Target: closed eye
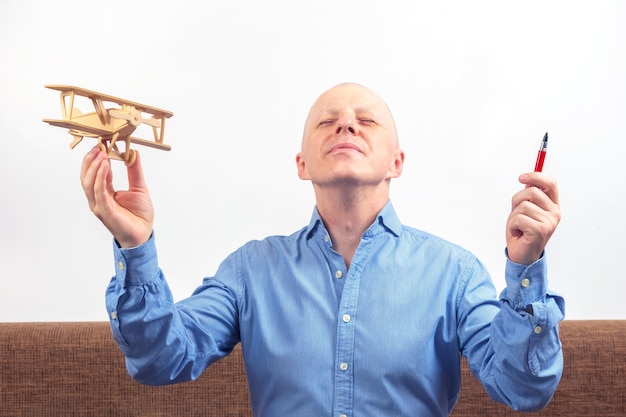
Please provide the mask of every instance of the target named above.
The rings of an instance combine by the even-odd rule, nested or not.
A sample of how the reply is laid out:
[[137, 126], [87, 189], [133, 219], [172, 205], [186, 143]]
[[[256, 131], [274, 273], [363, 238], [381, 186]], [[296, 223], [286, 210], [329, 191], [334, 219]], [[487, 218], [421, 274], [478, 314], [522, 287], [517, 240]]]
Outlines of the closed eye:
[[318, 127], [322, 127], [330, 125], [335, 121], [331, 119], [327, 119], [325, 120], [321, 120], [323, 121], [319, 122]]

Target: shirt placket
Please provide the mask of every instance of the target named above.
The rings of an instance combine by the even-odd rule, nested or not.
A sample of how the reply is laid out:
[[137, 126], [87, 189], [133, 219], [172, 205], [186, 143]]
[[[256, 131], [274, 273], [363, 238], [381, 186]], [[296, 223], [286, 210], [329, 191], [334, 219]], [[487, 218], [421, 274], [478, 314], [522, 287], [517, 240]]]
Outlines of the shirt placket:
[[[333, 417], [349, 417], [353, 415], [354, 403], [354, 376], [355, 338], [358, 298], [361, 274], [372, 243], [371, 236], [364, 236], [354, 256], [346, 277], [337, 315], [337, 342], [334, 379], [335, 386], [333, 410]], [[337, 269], [336, 276], [341, 272]]]

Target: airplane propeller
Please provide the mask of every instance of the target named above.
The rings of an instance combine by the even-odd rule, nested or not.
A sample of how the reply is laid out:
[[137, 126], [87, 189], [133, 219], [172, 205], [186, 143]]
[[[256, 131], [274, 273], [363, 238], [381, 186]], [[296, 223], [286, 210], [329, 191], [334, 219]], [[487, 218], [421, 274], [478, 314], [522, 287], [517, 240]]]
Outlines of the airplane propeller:
[[141, 112], [134, 108], [125, 108], [121, 109], [109, 109], [109, 115], [113, 118], [126, 120], [130, 122], [133, 126], [137, 126], [142, 123], [144, 123], [157, 128], [161, 127], [160, 120], [148, 118], [149, 119], [143, 118]]

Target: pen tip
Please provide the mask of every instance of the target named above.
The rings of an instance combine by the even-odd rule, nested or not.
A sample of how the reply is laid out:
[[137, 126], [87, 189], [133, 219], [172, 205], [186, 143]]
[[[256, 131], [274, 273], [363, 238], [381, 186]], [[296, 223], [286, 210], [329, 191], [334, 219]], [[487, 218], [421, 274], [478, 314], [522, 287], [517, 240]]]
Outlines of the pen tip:
[[546, 132], [543, 139], [545, 141], [549, 140], [548, 139], [548, 132]]

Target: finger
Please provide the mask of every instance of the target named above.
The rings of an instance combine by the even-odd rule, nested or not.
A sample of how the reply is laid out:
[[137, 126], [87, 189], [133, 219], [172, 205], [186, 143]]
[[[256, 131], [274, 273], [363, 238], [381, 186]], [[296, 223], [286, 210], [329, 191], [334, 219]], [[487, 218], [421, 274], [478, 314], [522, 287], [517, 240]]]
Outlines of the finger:
[[80, 176], [81, 180], [85, 177], [88, 170], [91, 165], [101, 150], [97, 145], [96, 147], [92, 148], [84, 157], [82, 162]]
[[116, 192], [113, 186], [113, 171], [110, 164], [110, 160], [107, 158], [105, 158], [106, 162], [106, 172], [105, 183], [108, 194], [108, 195], [112, 195]]
[[513, 198], [512, 203], [513, 205], [509, 220], [512, 221], [510, 225], [512, 229], [518, 229], [523, 233], [529, 232], [549, 237], [552, 233], [560, 221], [561, 215], [559, 205], [552, 202], [545, 193], [534, 187], [519, 191]]
[[525, 213], [521, 212], [513, 213], [507, 223], [507, 243], [511, 237], [525, 241], [529, 245], [535, 247], [539, 252], [544, 248], [554, 231], [558, 222], [545, 212], [538, 211], [533, 213]]
[[550, 230], [554, 230], [559, 221], [560, 217], [558, 209], [552, 210], [544, 210], [536, 204], [528, 201], [523, 201], [512, 209], [506, 226], [512, 231], [516, 229], [523, 234], [530, 233], [530, 235], [548, 235], [552, 233]]
[[521, 213], [516, 213], [512, 213], [507, 222], [507, 230], [509, 236], [519, 238], [526, 235], [527, 240], [530, 235], [530, 231], [532, 230], [533, 221], [527, 216]]
[[513, 210], [514, 209], [525, 202], [527, 202], [537, 206], [544, 210], [551, 210], [555, 204], [544, 191], [536, 187], [530, 187], [522, 190], [518, 192], [513, 196], [511, 202]]
[[96, 147], [83, 157], [83, 162], [81, 168], [81, 183], [89, 204], [90, 208], [93, 208], [94, 202], [94, 188], [96, 179], [96, 175], [102, 159], [105, 157], [102, 151], [97, 147]]
[[511, 215], [513, 222], [520, 231], [523, 231], [542, 228], [547, 226], [551, 228], [554, 223], [554, 219], [558, 217], [548, 210], [541, 209], [538, 205], [527, 201], [524, 201], [512, 210]]
[[535, 187], [539, 189], [545, 193], [555, 204], [559, 204], [559, 197], [558, 186], [555, 179], [545, 174], [538, 172], [530, 172], [522, 174], [519, 178], [519, 181], [527, 187], [525, 188]]
[[507, 234], [506, 238], [509, 258], [514, 262], [527, 265], [538, 259], [545, 246], [551, 232], [542, 230], [541, 228], [537, 228], [538, 224], [536, 221], [524, 215], [518, 214], [510, 217], [507, 223]]
[[110, 162], [107, 158], [101, 158], [99, 164], [94, 163], [93, 166], [94, 170], [93, 195], [93, 203], [92, 210], [102, 221], [112, 210], [113, 195], [111, 178], [112, 178]]

